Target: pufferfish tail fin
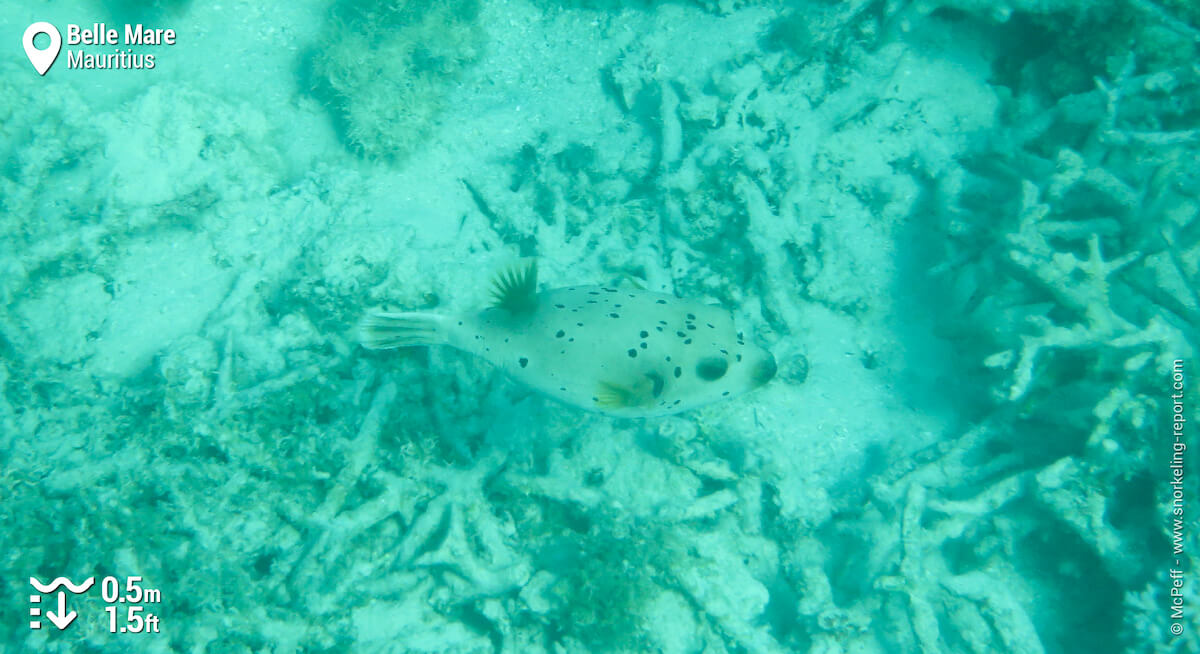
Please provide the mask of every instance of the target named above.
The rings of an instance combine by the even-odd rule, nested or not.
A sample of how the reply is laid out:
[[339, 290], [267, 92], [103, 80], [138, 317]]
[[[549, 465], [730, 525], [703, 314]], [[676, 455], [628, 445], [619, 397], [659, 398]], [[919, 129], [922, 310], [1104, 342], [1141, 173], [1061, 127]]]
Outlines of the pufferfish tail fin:
[[359, 324], [358, 333], [359, 342], [367, 349], [377, 350], [426, 345], [439, 345], [448, 343], [448, 318], [437, 314], [416, 312], [393, 312], [380, 309], [375, 309], [367, 313]]

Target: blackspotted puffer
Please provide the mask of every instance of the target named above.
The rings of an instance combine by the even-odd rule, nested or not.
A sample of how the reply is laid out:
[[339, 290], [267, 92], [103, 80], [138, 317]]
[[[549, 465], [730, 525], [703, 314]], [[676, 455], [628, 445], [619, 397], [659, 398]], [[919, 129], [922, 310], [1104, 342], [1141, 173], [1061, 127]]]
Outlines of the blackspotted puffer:
[[574, 406], [619, 417], [644, 417], [669, 415], [742, 394], [768, 382], [777, 372], [773, 354], [746, 341], [728, 311], [719, 307], [656, 293], [599, 286], [575, 286], [538, 292], [536, 261], [530, 260], [499, 275], [493, 288], [494, 305], [473, 315], [453, 316], [422, 312], [370, 311], [360, 325], [360, 342], [368, 349], [386, 349], [423, 345], [448, 345], [488, 360], [515, 379], [551, 397]]

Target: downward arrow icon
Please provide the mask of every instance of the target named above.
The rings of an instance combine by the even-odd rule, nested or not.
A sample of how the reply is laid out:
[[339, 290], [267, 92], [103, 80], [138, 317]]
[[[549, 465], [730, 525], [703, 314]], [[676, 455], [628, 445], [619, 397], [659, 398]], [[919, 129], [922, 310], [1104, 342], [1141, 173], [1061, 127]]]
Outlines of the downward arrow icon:
[[58, 612], [48, 611], [45, 616], [61, 631], [72, 623], [78, 614], [73, 610], [68, 613], [66, 610], [66, 596], [64, 591], [58, 591]]

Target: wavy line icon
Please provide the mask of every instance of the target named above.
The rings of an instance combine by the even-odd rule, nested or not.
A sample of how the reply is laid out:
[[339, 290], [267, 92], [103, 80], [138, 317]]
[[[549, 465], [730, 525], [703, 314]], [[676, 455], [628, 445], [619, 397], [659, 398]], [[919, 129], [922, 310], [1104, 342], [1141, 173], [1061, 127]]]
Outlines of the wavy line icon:
[[80, 584], [75, 585], [68, 579], [64, 577], [59, 577], [55, 579], [47, 585], [43, 585], [34, 577], [30, 577], [30, 584], [41, 593], [43, 594], [52, 592], [58, 588], [64, 586], [73, 593], [77, 594], [85, 592], [93, 586], [94, 582], [94, 577], [90, 577]]

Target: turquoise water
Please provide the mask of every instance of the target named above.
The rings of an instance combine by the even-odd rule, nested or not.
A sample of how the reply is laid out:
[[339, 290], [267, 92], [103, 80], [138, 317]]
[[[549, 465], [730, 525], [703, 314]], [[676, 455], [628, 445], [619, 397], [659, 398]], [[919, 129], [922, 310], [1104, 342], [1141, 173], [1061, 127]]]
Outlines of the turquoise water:
[[[0, 581], [0, 652], [1200, 652], [1194, 457], [1200, 261], [1200, 12], [1187, 0], [854, 2], [449, 0], [421, 3], [2, 2], [0, 77]], [[561, 336], [541, 313], [483, 334], [472, 320], [494, 300], [493, 278], [519, 261], [537, 260], [539, 291], [595, 285], [632, 300], [622, 317]], [[372, 351], [360, 345], [360, 320], [380, 310], [428, 314], [405, 340], [453, 343]], [[691, 344], [689, 308], [659, 315], [655, 297], [711, 305], [714, 337]], [[673, 415], [627, 418], [662, 397], [700, 406]], [[741, 352], [768, 351], [775, 365], [741, 369]]]

